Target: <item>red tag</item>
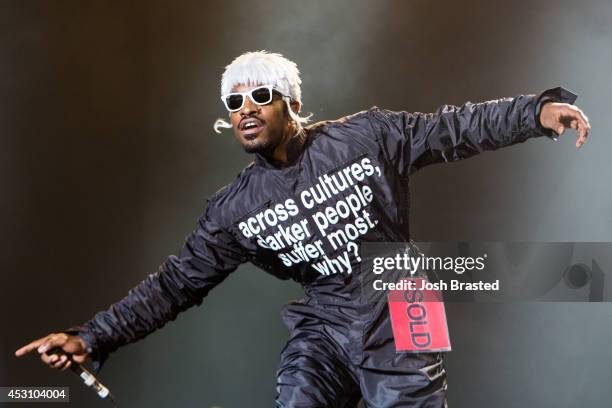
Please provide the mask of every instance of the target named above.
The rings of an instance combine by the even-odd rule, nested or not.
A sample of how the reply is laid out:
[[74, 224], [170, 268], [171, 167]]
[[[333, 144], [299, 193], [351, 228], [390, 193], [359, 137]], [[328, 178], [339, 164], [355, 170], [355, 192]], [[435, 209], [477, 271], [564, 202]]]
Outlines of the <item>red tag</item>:
[[431, 352], [450, 351], [451, 348], [444, 305], [440, 291], [427, 289], [422, 286], [427, 280], [421, 277], [401, 279], [400, 283], [405, 290], [395, 290], [389, 291], [388, 302], [394, 337], [395, 341], [396, 351]]

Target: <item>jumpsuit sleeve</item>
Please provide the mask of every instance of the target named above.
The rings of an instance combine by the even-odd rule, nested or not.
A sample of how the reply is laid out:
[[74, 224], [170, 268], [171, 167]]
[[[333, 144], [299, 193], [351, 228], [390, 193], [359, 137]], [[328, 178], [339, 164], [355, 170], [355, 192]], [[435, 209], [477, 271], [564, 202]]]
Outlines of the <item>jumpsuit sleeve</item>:
[[550, 101], [569, 103], [573, 103], [578, 96], [563, 88], [559, 87], [545, 91], [539, 95], [524, 95], [478, 103], [469, 102], [461, 106], [443, 105], [433, 113], [419, 113], [397, 112], [376, 108], [372, 108], [373, 125], [378, 136], [384, 153], [400, 175], [407, 175], [429, 164], [453, 161], [465, 159], [486, 150], [492, 150], [522, 142], [533, 137], [547, 136], [554, 139], [557, 134], [551, 130], [542, 128], [539, 121], [540, 108], [543, 104]]
[[220, 283], [242, 263], [247, 261], [245, 251], [233, 237], [209, 216], [210, 203], [207, 211], [198, 221], [196, 228], [186, 239], [178, 256], [169, 256], [156, 273], [150, 275], [128, 292], [127, 296], [107, 309], [96, 314], [93, 318], [82, 325], [73, 327], [64, 332], [80, 335], [88, 346], [88, 352], [93, 364], [94, 371], [98, 372], [109, 354], [119, 347], [139, 340], [176, 318], [177, 314], [195, 305], [199, 305], [210, 290]]

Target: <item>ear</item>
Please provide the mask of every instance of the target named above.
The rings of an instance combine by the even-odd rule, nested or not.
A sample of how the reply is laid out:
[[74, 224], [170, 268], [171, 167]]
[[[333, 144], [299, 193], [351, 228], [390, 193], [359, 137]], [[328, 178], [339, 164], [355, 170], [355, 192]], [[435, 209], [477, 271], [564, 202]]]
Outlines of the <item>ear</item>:
[[298, 114], [300, 111], [301, 107], [301, 103], [298, 101], [292, 100], [290, 103], [291, 108], [294, 113]]

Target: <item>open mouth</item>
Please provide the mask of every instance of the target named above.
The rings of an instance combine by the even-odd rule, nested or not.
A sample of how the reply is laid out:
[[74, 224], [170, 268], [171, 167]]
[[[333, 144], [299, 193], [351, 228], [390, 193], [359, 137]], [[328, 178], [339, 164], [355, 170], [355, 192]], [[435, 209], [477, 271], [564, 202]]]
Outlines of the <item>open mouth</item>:
[[247, 140], [252, 140], [263, 130], [265, 126], [261, 120], [254, 118], [249, 118], [242, 121], [240, 125], [240, 129]]

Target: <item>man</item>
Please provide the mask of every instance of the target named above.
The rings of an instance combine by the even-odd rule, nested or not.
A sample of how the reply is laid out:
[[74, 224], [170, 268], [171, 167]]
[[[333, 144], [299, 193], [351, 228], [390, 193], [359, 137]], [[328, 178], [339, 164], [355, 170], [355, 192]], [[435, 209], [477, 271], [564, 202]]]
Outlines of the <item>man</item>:
[[[171, 255], [158, 271], [129, 292], [128, 296], [81, 326], [36, 340], [16, 351], [17, 357], [37, 349], [44, 363], [61, 370], [90, 358], [97, 372], [109, 353], [158, 329], [182, 311], [201, 302], [208, 292], [241, 264], [248, 261], [283, 279], [293, 279], [304, 285], [306, 297], [283, 308], [283, 319], [290, 330], [290, 337], [282, 353], [277, 379], [277, 407], [353, 407], [362, 398], [367, 406], [444, 406], [446, 402], [446, 377], [441, 353], [396, 353], [387, 304], [364, 302], [360, 277], [362, 267], [356, 244], [370, 241], [409, 242], [408, 221], [408, 175], [429, 164], [464, 159], [485, 150], [492, 150], [541, 136], [561, 136], [568, 127], [578, 131], [577, 148], [585, 142], [591, 128], [585, 115], [572, 104], [576, 96], [559, 87], [535, 96], [522, 96], [457, 107], [444, 106], [432, 114], [393, 112], [375, 107], [342, 119], [305, 126], [309, 118], [299, 116], [302, 104], [298, 66], [280, 55], [263, 52], [244, 53], [227, 66], [222, 78], [222, 100], [229, 113], [229, 123], [218, 119], [214, 128], [230, 127], [246, 152], [255, 154], [255, 161], [243, 170], [234, 181], [209, 199], [207, 208], [177, 257]], [[47, 353], [60, 347], [64, 352]]]

